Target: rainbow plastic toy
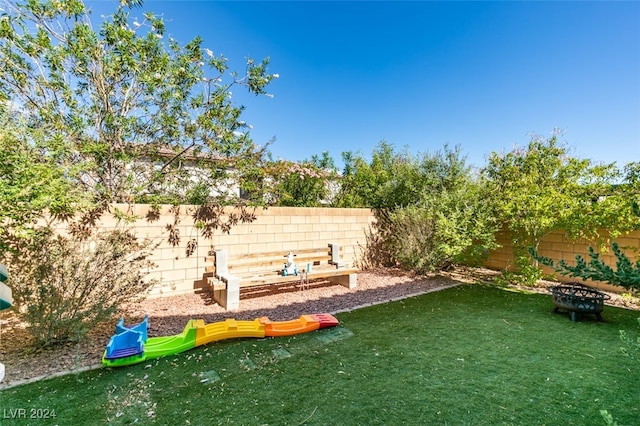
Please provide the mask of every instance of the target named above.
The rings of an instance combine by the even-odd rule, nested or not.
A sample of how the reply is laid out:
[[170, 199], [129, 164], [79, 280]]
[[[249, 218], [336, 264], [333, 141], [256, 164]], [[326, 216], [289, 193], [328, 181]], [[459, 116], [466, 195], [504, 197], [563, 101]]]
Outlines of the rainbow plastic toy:
[[173, 336], [155, 337], [147, 337], [148, 326], [148, 317], [138, 324], [126, 327], [121, 319], [116, 326], [116, 334], [110, 338], [102, 359], [102, 365], [109, 367], [118, 367], [130, 365], [146, 361], [163, 356], [171, 355], [186, 351], [198, 346], [226, 339], [239, 338], [259, 338], [285, 336], [303, 333], [324, 328], [337, 326], [339, 322], [335, 317], [329, 314], [303, 315], [297, 319], [289, 321], [273, 322], [266, 317], [249, 320], [238, 321], [233, 319], [207, 324], [202, 320], [189, 320], [182, 333]]

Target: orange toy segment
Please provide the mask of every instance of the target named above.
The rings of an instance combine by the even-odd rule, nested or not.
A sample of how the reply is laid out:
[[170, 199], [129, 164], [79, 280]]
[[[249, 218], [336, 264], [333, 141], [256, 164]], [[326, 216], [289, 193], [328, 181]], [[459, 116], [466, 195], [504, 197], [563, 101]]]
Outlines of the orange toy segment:
[[294, 335], [311, 331], [316, 330], [320, 328], [320, 323], [315, 319], [313, 315], [303, 315], [298, 319], [280, 322], [273, 322], [266, 317], [259, 318], [260, 323], [264, 325], [265, 336], [273, 337]]

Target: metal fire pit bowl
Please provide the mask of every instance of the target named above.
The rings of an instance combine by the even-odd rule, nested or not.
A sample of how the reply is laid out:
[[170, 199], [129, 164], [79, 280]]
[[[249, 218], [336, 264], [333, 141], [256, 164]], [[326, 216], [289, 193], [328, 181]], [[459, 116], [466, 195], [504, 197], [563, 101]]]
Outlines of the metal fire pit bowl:
[[554, 312], [558, 312], [561, 309], [569, 312], [571, 320], [575, 322], [578, 321], [581, 314], [594, 314], [600, 322], [604, 322], [601, 314], [604, 308], [604, 301], [611, 298], [609, 295], [578, 283], [570, 283], [566, 285], [553, 286], [551, 289], [554, 307]]

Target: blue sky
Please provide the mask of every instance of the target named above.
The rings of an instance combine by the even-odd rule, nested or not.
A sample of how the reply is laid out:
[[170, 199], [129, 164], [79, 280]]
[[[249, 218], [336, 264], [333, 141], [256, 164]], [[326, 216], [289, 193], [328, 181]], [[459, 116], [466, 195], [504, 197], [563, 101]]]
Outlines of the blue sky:
[[[579, 157], [622, 165], [640, 158], [640, 2], [456, 2], [393, 2], [171, 1], [147, 0], [143, 8], [164, 16], [169, 34], [184, 44], [198, 34], [204, 39], [203, 46], [228, 57], [231, 70], [243, 71], [245, 59], [270, 57], [270, 71], [281, 75], [268, 89], [274, 98], [249, 96], [236, 89], [233, 95], [236, 102], [245, 106], [244, 120], [253, 126], [251, 134], [257, 144], [276, 138], [270, 149], [274, 157], [300, 161], [327, 150], [339, 165], [342, 151], [355, 151], [369, 157], [374, 147], [383, 139], [401, 149], [407, 146], [412, 153], [434, 152], [446, 145], [459, 145], [471, 164], [483, 166], [489, 153], [526, 145], [532, 133], [548, 136], [555, 127], [564, 131], [562, 137]], [[133, 10], [132, 17], [143, 15], [140, 10]]]

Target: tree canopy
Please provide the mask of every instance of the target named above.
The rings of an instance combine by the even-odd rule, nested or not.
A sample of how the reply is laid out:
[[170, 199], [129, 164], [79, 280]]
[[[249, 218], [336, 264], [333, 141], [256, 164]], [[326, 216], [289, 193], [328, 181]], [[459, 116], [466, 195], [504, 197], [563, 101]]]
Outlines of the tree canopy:
[[601, 238], [599, 231], [604, 227], [614, 236], [637, 227], [637, 218], [633, 218], [630, 194], [638, 191], [637, 185], [619, 183], [632, 177], [633, 164], [626, 165], [630, 170], [625, 178], [615, 164], [601, 164], [571, 156], [567, 144], [558, 140], [558, 135], [554, 134], [548, 138], [534, 136], [526, 147], [515, 149], [505, 154], [492, 153], [482, 173], [490, 193], [496, 194], [494, 205], [496, 213], [512, 235], [516, 247], [525, 248], [530, 245], [536, 247], [544, 235], [556, 229], [563, 229], [574, 237], [582, 237], [597, 240]]
[[113, 14], [97, 22], [82, 0], [15, 1], [5, 0], [0, 21], [0, 64], [4, 70], [0, 78], [0, 98], [5, 114], [21, 119], [29, 145], [64, 170], [65, 178], [92, 194], [95, 202], [130, 202], [161, 193], [185, 197], [193, 185], [193, 165], [206, 172], [198, 175], [198, 182], [212, 188], [225, 185], [229, 168], [237, 171], [240, 180], [244, 170], [259, 166], [266, 147], [254, 144], [249, 135], [249, 126], [241, 118], [243, 106], [234, 104], [230, 94], [232, 86], [242, 86], [256, 95], [265, 94], [266, 87], [278, 74], [268, 74], [269, 58], [258, 61], [248, 58], [243, 73], [229, 72], [226, 58], [205, 47], [199, 36], [183, 45], [166, 34], [164, 19], [146, 11], [140, 21], [130, 17], [131, 9], [143, 5], [140, 0], [121, 0]]

